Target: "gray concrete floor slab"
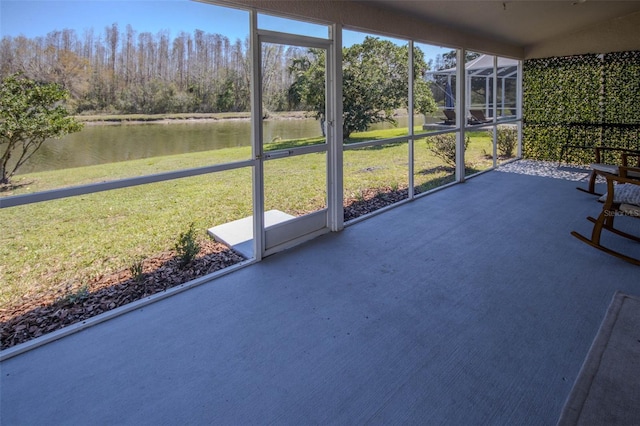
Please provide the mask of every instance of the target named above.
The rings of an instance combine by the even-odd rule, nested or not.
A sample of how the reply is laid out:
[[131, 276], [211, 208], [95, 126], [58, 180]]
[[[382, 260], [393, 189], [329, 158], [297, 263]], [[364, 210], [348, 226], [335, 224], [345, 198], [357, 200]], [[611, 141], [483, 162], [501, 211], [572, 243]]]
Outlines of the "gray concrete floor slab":
[[590, 232], [585, 216], [597, 214], [600, 207], [593, 197], [574, 189], [577, 182], [494, 171], [364, 220], [339, 233], [329, 234], [197, 287], [2, 362], [0, 366], [0, 421], [1, 425], [73, 424], [397, 424], [555, 424], [615, 290], [639, 295], [638, 268], [590, 248], [569, 235], [570, 231]]

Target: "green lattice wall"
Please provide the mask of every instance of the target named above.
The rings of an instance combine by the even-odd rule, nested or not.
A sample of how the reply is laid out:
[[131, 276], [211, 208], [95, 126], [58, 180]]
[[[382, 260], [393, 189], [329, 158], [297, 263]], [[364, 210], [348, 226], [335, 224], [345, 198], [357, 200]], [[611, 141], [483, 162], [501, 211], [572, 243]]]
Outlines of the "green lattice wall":
[[577, 163], [587, 163], [593, 161], [593, 150], [587, 148], [601, 145], [614, 147], [640, 149], [640, 51], [610, 53], [602, 55], [595, 54], [526, 60], [524, 64], [523, 81], [523, 112], [524, 116], [523, 153], [526, 158], [555, 161], [560, 160]]

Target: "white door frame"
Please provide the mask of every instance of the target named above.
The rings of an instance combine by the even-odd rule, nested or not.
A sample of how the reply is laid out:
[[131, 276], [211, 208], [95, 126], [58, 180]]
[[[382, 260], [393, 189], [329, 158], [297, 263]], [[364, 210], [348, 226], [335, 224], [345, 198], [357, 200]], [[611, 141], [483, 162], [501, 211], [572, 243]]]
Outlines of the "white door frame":
[[[337, 73], [341, 75], [335, 53], [342, 50], [337, 45], [335, 37], [324, 39], [257, 29], [257, 14], [254, 10], [251, 15], [252, 81], [251, 87], [252, 119], [253, 195], [254, 256], [256, 260], [328, 232], [342, 229], [343, 223], [342, 190], [342, 114], [336, 114], [336, 99], [340, 99], [341, 108], [342, 89], [337, 84]], [[261, 67], [262, 43], [281, 44], [324, 49], [326, 53], [326, 83], [325, 87], [326, 121], [326, 144], [265, 153], [263, 149]], [[270, 159], [306, 154], [312, 152], [326, 152], [327, 163], [326, 168], [327, 208], [265, 229], [264, 212], [264, 162]], [[332, 29], [333, 34], [337, 33], [335, 25]]]

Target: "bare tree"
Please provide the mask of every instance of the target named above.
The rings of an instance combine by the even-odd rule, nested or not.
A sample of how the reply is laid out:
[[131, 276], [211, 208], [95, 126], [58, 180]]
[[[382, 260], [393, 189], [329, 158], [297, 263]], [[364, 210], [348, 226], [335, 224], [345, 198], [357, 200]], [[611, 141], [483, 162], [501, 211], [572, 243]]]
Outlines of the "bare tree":
[[[250, 58], [248, 54], [248, 40], [231, 42], [226, 36], [199, 30], [189, 33], [182, 31], [172, 38], [166, 29], [155, 34], [138, 32], [130, 25], [121, 33], [116, 22], [97, 33], [93, 29], [85, 30], [80, 38], [74, 30], [66, 29], [52, 31], [44, 37], [29, 38], [21, 37], [3, 37], [0, 41], [0, 78], [19, 71], [39, 81], [56, 82], [70, 91], [76, 111], [165, 112], [247, 110], [249, 106]], [[279, 108], [283, 105], [278, 99], [288, 83], [284, 55], [292, 55], [293, 49], [288, 53], [280, 46], [272, 45], [264, 56], [265, 85], [270, 107]]]

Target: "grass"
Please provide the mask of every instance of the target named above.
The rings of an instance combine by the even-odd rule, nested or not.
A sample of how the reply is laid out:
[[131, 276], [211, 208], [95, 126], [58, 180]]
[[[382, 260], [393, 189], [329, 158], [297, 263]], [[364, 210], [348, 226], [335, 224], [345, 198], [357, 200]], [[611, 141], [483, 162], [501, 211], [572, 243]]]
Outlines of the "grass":
[[[0, 239], [0, 308], [18, 304], [21, 300], [49, 293], [60, 293], [61, 288], [72, 295], [82, 291], [88, 280], [116, 271], [133, 267], [144, 258], [175, 247], [180, 235], [187, 232], [192, 222], [198, 238], [207, 238], [206, 231], [210, 227], [253, 214], [251, 170], [247, 168], [157, 183], [15, 207], [0, 210], [0, 222], [4, 225]], [[95, 166], [21, 175], [13, 194], [33, 192], [73, 185], [247, 159], [251, 156], [249, 148], [230, 148], [220, 150], [161, 157]], [[296, 215], [326, 207], [326, 153], [278, 159], [265, 163], [265, 209], [277, 208]], [[408, 184], [408, 142], [344, 151], [344, 190], [346, 198], [355, 198], [369, 188], [406, 189]], [[453, 180], [453, 171], [446, 167], [429, 152], [424, 141], [418, 140], [415, 149], [416, 190], [420, 192]], [[485, 133], [473, 135], [467, 157], [477, 168], [488, 165], [484, 152], [492, 146], [489, 136]], [[348, 142], [402, 136], [401, 128], [354, 135]], [[302, 145], [310, 141], [278, 141], [279, 147]]]

